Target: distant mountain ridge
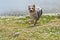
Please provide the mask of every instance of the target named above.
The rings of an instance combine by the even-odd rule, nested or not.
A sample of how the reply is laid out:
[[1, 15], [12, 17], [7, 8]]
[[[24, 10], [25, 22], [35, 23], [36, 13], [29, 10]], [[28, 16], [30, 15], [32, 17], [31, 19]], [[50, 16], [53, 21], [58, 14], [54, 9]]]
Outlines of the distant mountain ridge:
[[0, 13], [0, 16], [21, 16], [26, 15], [26, 12], [22, 11], [10, 11], [8, 12]]

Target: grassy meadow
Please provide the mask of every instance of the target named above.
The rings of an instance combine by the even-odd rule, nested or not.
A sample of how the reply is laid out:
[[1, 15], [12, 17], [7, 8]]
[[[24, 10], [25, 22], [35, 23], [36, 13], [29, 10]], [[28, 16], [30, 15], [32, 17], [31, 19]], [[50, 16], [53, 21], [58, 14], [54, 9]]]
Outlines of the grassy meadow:
[[[4, 17], [0, 17], [0, 40], [60, 40], [60, 19], [58, 18], [56, 17], [58, 16], [51, 16], [45, 15], [47, 16], [42, 16], [39, 20], [36, 26], [34, 27], [29, 27], [29, 23], [28, 25], [27, 20], [30, 18], [28, 17], [22, 18], [15, 16]], [[16, 33], [19, 32], [19, 35], [15, 36], [13, 35]]]

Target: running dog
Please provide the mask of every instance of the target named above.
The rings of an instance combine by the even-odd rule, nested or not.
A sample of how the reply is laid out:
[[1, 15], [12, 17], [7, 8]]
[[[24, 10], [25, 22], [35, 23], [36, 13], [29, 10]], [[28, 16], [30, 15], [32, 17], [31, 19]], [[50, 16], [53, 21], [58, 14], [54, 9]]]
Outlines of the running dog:
[[36, 7], [35, 4], [30, 5], [28, 6], [28, 10], [30, 15], [30, 24], [36, 25], [37, 23], [37, 22], [41, 16], [42, 14], [42, 9], [40, 7]]

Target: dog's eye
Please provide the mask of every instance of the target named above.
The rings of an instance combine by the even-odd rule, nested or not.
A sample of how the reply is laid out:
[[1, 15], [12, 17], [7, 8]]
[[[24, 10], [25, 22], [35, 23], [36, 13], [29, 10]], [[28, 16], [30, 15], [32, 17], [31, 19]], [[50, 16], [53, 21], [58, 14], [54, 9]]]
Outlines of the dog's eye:
[[33, 9], [33, 8], [32, 7], [32, 9]]

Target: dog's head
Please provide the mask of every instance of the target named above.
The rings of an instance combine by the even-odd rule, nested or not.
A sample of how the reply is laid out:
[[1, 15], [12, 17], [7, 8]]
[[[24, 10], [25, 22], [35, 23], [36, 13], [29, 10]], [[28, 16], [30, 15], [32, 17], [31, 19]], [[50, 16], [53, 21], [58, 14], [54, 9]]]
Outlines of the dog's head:
[[30, 6], [29, 4], [28, 9], [30, 13], [35, 12], [35, 4], [31, 5]]

